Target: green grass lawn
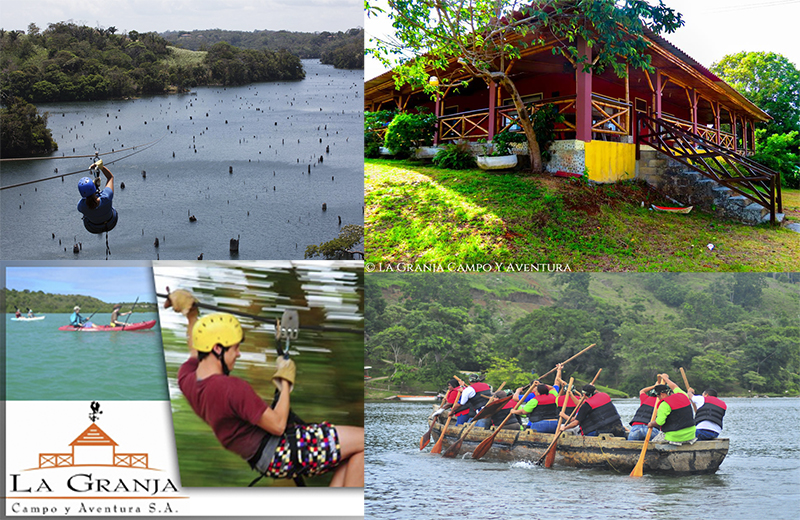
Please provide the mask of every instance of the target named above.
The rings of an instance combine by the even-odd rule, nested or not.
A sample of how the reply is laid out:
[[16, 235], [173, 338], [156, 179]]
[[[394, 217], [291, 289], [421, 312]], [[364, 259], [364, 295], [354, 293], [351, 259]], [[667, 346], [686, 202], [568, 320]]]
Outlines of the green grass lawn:
[[[366, 263], [396, 263], [469, 265], [478, 263], [527, 264], [568, 264], [571, 270], [616, 271], [796, 271], [800, 250], [800, 235], [785, 229], [774, 229], [768, 226], [747, 226], [696, 211], [686, 215], [658, 213], [648, 210], [650, 203], [672, 205], [645, 185], [627, 182], [610, 185], [587, 185], [579, 181], [518, 173], [488, 173], [480, 170], [450, 171], [409, 161], [369, 160], [365, 162]], [[784, 212], [795, 221], [800, 220], [800, 191], [784, 189]]]

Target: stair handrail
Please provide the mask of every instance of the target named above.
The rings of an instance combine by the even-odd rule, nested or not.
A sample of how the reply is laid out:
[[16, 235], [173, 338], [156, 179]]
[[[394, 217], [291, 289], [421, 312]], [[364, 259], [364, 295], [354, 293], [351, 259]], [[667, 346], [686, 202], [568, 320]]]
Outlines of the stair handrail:
[[[769, 210], [771, 223], [775, 224], [777, 203], [777, 212], [782, 212], [782, 202], [780, 182], [780, 173], [694, 133], [685, 130], [663, 119], [655, 118], [640, 112], [637, 117], [645, 122], [648, 134], [639, 133], [637, 141], [650, 145], [677, 161], [722, 184], [739, 194]], [[740, 176], [734, 178], [717, 157], [722, 157]], [[680, 144], [680, 147], [668, 145], [663, 136], [672, 136], [672, 140]], [[757, 196], [741, 189], [736, 185], [745, 185], [751, 188]], [[715, 169], [706, 162], [705, 157], [712, 159], [720, 169]], [[698, 145], [705, 151], [702, 155], [697, 151]], [[690, 163], [687, 159], [694, 158], [697, 164]], [[680, 151], [681, 155], [676, 155], [674, 151]], [[744, 167], [744, 173], [737, 165]], [[690, 144], [691, 151], [685, 147]], [[767, 192], [762, 192], [759, 186]], [[662, 127], [663, 131], [656, 127]]]

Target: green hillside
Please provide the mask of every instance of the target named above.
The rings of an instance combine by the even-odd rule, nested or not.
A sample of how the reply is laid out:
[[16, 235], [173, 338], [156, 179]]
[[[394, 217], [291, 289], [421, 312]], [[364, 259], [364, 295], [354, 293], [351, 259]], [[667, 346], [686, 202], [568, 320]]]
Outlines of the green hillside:
[[570, 365], [568, 374], [589, 380], [598, 368], [605, 368], [600, 383], [631, 394], [653, 382], [657, 373], [665, 371], [679, 378], [678, 368], [685, 367], [695, 388], [711, 386], [730, 394], [771, 393], [777, 395], [800, 392], [800, 275], [671, 273], [655, 274], [553, 273], [489, 273], [472, 275], [455, 273], [382, 273], [367, 275], [366, 361], [373, 367], [373, 376], [393, 376], [392, 382], [410, 387], [439, 388], [453, 370], [483, 372], [495, 385], [504, 380], [529, 381], [532, 371], [542, 373], [590, 344], [598, 345]]
[[[129, 311], [135, 302], [106, 302], [87, 295], [75, 295], [53, 294], [40, 291], [32, 292], [28, 290], [21, 291], [4, 289], [3, 298], [6, 313], [14, 313], [17, 307], [24, 313], [30, 307], [36, 314], [57, 313], [72, 313], [75, 305], [80, 306], [83, 314], [89, 314], [94, 312], [105, 313], [112, 312], [114, 304], [122, 303], [124, 312]], [[133, 312], [157, 312], [157, 303], [138, 302]]]

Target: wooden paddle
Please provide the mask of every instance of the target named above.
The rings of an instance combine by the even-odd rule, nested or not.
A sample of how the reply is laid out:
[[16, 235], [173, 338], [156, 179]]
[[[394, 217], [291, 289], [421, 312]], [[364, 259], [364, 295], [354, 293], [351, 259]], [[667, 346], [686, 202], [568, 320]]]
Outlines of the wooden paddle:
[[[562, 406], [561, 413], [565, 413], [568, 402], [571, 398], [571, 392], [574, 379], [572, 376], [568, 384], [567, 390], [564, 396], [565, 398]], [[554, 461], [556, 450], [552, 449], [547, 452], [546, 455], [544, 464], [546, 468], [550, 468]], [[558, 431], [562, 423], [562, 418], [560, 414], [559, 416], [556, 432]]]
[[[680, 367], [680, 371], [686, 388], [686, 392], [688, 393], [690, 387], [689, 386], [687, 378], [684, 370], [683, 367]], [[693, 400], [689, 399], [695, 414], [697, 411], [697, 406]]]
[[[632, 477], [639, 477], [643, 476], [643, 467], [645, 459], [645, 455], [648, 448], [653, 427], [649, 425], [647, 432], [639, 459], [636, 465], [633, 469], [630, 475]], [[654, 407], [650, 422], [652, 422], [656, 419], [658, 406], [659, 406], [659, 398], [657, 398]], [[657, 381], [657, 384], [662, 384], [662, 380], [660, 376]]]
[[125, 330], [125, 328], [127, 325], [128, 321], [130, 318], [138, 302], [139, 297], [137, 295], [137, 298], [135, 302], [132, 307], [132, 309], [128, 315], [126, 319], [125, 323], [122, 328], [122, 330]]
[[[559, 426], [559, 428], [554, 435], [554, 439], [548, 447], [544, 454], [537, 460], [536, 464], [541, 465], [545, 460], [551, 450], [555, 453], [558, 440], [563, 432], [561, 431]], [[586, 395], [584, 394], [579, 401], [573, 411], [565, 422], [564, 424], [569, 424], [573, 417], [578, 411], [580, 407], [586, 399]], [[596, 375], [590, 384], [594, 385], [595, 382], [598, 378], [603, 369], [602, 368], [598, 370]], [[552, 456], [554, 460], [554, 455], [552, 455]]]
[[[595, 346], [597, 344], [591, 344], [591, 345], [582, 350], [565, 361], [561, 363], [562, 366], [578, 357]], [[554, 367], [553, 369], [538, 378], [540, 380], [556, 371], [558, 367]]]
[[[438, 439], [431, 451], [432, 454], [436, 454], [441, 453], [443, 440], [448, 427], [450, 422], [452, 418], [452, 415], [448, 415], [448, 417], [442, 430], [441, 431]], [[463, 389], [459, 389], [454, 404], [458, 402]], [[434, 423], [433, 422], [431, 428], [432, 428]]]
[[[468, 428], [456, 442], [448, 448], [443, 455], [444, 457], [451, 458], [456, 456], [462, 445], [464, 439], [469, 433], [479, 419], [482, 419], [491, 414], [488, 406], [484, 406], [476, 415], [469, 424]], [[505, 383], [504, 381], [498, 389], [500, 390], [504, 387]]]
[[[497, 434], [501, 431], [503, 427], [513, 414], [512, 412], [517, 409], [520, 405], [525, 403], [525, 400], [533, 388], [531, 383], [525, 393], [505, 418], [490, 436], [479, 444], [473, 452], [472, 457], [474, 459], [480, 459], [490, 449]], [[463, 438], [466, 434], [458, 442], [458, 447], [460, 448]]]
[[420, 451], [422, 450], [429, 444], [432, 430], [438, 419], [438, 416], [435, 415], [431, 423], [429, 430], [421, 437], [420, 442]]

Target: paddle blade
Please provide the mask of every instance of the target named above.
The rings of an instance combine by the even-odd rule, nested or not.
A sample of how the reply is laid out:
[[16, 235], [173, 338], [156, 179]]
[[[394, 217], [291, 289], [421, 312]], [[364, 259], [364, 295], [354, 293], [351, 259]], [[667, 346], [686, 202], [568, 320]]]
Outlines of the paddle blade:
[[444, 437], [450, 422], [451, 417], [448, 417], [447, 421], [446, 421], [444, 426], [441, 431], [438, 439], [431, 451], [432, 454], [437, 454], [441, 453]]
[[646, 452], [648, 448], [652, 428], [650, 428], [647, 433], [641, 453], [636, 465], [633, 469], [630, 475], [632, 477], [643, 477], [643, 467], [645, 459]]
[[495, 430], [497, 431], [489, 437], [483, 440], [475, 449], [472, 454], [472, 458], [477, 460], [484, 456], [489, 450], [493, 444], [494, 437], [499, 430]]
[[546, 454], [544, 462], [544, 468], [548, 468], [552, 467], [555, 458], [556, 450], [556, 444], [554, 443], [550, 448]]
[[430, 440], [430, 431], [429, 429], [422, 437], [420, 441], [420, 450], [422, 450], [429, 444]]
[[460, 450], [463, 443], [463, 437], [449, 447], [441, 456], [448, 458], [453, 458], [457, 455]]

